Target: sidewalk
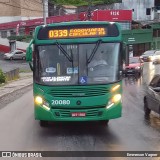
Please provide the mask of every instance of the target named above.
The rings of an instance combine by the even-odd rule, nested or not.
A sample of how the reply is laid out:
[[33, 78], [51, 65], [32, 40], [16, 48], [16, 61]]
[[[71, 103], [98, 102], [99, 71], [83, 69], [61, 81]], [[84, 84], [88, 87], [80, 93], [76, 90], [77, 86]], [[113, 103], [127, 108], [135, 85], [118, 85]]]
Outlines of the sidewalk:
[[18, 90], [22, 90], [21, 89], [31, 85], [33, 84], [33, 73], [31, 72], [27, 73], [20, 73], [20, 78], [17, 80], [8, 82], [7, 84], [1, 86], [0, 89], [0, 98], [4, 97], [5, 96]]

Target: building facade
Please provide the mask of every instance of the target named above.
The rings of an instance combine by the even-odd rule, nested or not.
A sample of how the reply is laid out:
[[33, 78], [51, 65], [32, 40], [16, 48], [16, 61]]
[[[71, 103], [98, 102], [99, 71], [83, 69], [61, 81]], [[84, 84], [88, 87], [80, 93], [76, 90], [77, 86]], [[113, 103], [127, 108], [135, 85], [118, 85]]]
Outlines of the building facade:
[[113, 8], [117, 10], [118, 9], [122, 10], [127, 9], [133, 10], [132, 11], [132, 19], [134, 22], [138, 22], [137, 26], [135, 29], [132, 24], [132, 29], [130, 30], [126, 30], [122, 31], [123, 37], [123, 41], [127, 44], [128, 48], [128, 50], [133, 52], [133, 56], [140, 56], [144, 51], [152, 49], [159, 49], [160, 51], [160, 0], [122, 0], [122, 3], [115, 3]]
[[160, 50], [160, 23], [154, 23], [149, 25], [151, 27], [148, 29], [140, 29], [126, 30], [122, 31], [123, 39], [123, 40], [126, 44], [128, 46], [128, 50], [133, 51], [133, 56], [139, 56], [144, 52], [147, 50], [154, 49]]
[[0, 3], [0, 23], [4, 23], [9, 22], [23, 20], [28, 20], [32, 19], [39, 18], [43, 17], [43, 5], [42, 0], [35, 0], [37, 1], [31, 0], [1, 0]]
[[130, 9], [132, 10], [133, 20], [140, 21], [149, 20], [153, 20], [154, 18], [154, 0], [133, 0], [135, 1], [131, 0], [122, 0], [122, 3], [118, 3], [114, 5], [114, 8], [117, 9]]

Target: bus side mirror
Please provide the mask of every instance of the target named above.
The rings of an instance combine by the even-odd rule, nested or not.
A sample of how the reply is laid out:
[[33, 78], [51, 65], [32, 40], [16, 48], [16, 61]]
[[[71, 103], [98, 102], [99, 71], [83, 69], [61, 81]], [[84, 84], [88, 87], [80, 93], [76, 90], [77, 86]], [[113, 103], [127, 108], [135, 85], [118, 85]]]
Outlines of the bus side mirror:
[[31, 45], [33, 44], [33, 40], [31, 40], [31, 41], [28, 47], [27, 46], [26, 55], [26, 61], [29, 62], [29, 65], [32, 71], [33, 71], [33, 66], [31, 62], [32, 62], [32, 57], [33, 53]]
[[32, 49], [29, 45], [29, 47], [27, 47], [26, 54], [26, 61], [28, 62], [32, 62]]
[[155, 87], [152, 89], [156, 92], [160, 92], [160, 87]]

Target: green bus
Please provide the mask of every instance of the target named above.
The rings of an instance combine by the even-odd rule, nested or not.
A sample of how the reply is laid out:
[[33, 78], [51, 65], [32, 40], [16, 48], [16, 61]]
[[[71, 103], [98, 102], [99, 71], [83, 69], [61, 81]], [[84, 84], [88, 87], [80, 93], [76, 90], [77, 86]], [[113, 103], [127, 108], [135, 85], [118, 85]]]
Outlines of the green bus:
[[122, 107], [122, 75], [123, 49], [121, 31], [118, 23], [104, 22], [84, 21], [82, 22], [77, 21], [73, 22], [69, 22], [57, 23], [39, 26], [35, 28], [34, 36], [27, 49], [27, 53], [26, 58], [30, 65], [30, 66], [33, 71], [33, 82], [34, 104], [34, 111], [35, 119], [40, 121], [40, 126], [43, 127], [47, 125], [49, 121], [98, 121], [102, 124], [108, 124], [109, 120], [121, 117]]

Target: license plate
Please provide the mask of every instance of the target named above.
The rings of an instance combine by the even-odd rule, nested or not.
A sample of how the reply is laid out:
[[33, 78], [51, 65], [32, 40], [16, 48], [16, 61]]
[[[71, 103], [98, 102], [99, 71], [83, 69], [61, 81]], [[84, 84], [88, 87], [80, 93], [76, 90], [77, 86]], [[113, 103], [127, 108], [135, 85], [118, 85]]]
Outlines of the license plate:
[[75, 112], [71, 113], [71, 116], [74, 117], [85, 117], [86, 115], [86, 113], [84, 112]]
[[126, 72], [132, 73], [133, 71], [134, 70], [129, 70]]

